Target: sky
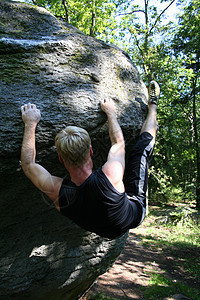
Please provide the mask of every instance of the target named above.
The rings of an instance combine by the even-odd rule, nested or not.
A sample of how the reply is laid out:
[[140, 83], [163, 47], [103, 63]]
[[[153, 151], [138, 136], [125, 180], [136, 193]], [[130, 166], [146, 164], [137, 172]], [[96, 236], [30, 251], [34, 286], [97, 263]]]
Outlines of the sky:
[[[176, 2], [178, 1], [175, 1], [167, 10], [165, 14], [165, 16], [167, 19], [167, 20], [171, 21], [175, 21], [176, 16], [178, 12], [178, 8], [176, 6]], [[155, 0], [154, 3], [155, 4], [157, 4], [158, 8], [162, 10], [170, 4], [168, 3], [160, 3], [160, 1]]]
[[[170, 21], [174, 22], [176, 18], [176, 14], [177, 14], [179, 10], [176, 5], [177, 1], [177, 0], [166, 10], [166, 11], [164, 15], [165, 19], [166, 17], [166, 22]], [[157, 6], [158, 13], [162, 11], [169, 5], [170, 1], [160, 3], [162, 2], [159, 0], [152, 0], [154, 1], [149, 1], [149, 5], [152, 5]], [[144, 7], [144, 1], [140, 0], [132, 0], [133, 4], [139, 5], [140, 7]]]

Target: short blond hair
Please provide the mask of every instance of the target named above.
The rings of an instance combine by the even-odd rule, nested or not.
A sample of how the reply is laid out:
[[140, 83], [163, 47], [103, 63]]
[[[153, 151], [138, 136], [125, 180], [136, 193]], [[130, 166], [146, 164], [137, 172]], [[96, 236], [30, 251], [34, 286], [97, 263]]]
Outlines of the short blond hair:
[[91, 140], [87, 131], [82, 128], [74, 126], [69, 126], [64, 129], [60, 131], [57, 135], [55, 139], [55, 143], [57, 150], [57, 151], [63, 160], [65, 162], [70, 165], [76, 166], [80, 166], [86, 162], [90, 155], [90, 150]]

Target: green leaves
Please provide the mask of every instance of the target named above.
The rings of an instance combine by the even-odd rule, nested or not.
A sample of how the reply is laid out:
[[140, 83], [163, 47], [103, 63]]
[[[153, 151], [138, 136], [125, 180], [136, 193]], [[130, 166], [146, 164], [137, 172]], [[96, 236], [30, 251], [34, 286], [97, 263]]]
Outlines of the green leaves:
[[199, 0], [192, 0], [186, 8], [185, 6], [184, 12], [179, 19], [179, 24], [173, 41], [173, 45], [175, 52], [176, 58], [180, 57], [182, 60], [182, 86], [181, 95], [180, 99], [185, 103], [186, 110], [188, 110], [187, 114], [190, 121], [191, 143], [193, 148], [194, 166], [194, 171], [193, 180], [195, 180], [196, 200], [196, 204], [199, 209], [200, 207], [200, 158], [199, 135], [199, 116], [200, 104], [199, 102], [200, 98], [199, 94], [200, 86], [199, 76], [200, 72], [200, 64], [199, 62], [200, 56], [200, 1]]
[[195, 0], [191, 1], [188, 7], [185, 7], [184, 12], [181, 16], [179, 20], [178, 32], [175, 36], [174, 42], [174, 46], [176, 50], [180, 52], [181, 51], [185, 54], [194, 53], [198, 55], [199, 57], [200, 51], [200, 38], [199, 40], [200, 34], [200, 1], [198, 0]]
[[111, 30], [116, 27], [116, 22], [113, 16], [116, 9], [116, 4], [111, 0], [103, 1], [105, 0], [77, 0], [79, 1], [71, 0], [32, 0], [34, 4], [44, 7], [53, 13], [57, 17], [63, 20], [68, 22], [86, 34], [94, 36], [97, 36], [105, 33], [107, 29]]

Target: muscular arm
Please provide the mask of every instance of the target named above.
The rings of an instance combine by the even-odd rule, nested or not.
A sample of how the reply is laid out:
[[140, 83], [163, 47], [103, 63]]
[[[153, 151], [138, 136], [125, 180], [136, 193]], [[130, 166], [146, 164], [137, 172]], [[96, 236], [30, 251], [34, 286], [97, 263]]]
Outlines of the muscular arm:
[[57, 177], [53, 176], [45, 169], [40, 165], [35, 162], [36, 153], [35, 146], [35, 130], [38, 123], [40, 119], [40, 111], [36, 107], [36, 106], [32, 104], [27, 104], [29, 105], [22, 106], [21, 110], [22, 114], [22, 118], [25, 124], [23, 141], [21, 151], [21, 161], [23, 170], [26, 176], [32, 181], [34, 185], [47, 195], [50, 199], [54, 201], [57, 209], [59, 210], [58, 197], [60, 187], [62, 183], [62, 178]]
[[105, 100], [100, 102], [102, 110], [106, 113], [108, 120], [109, 130], [109, 134], [111, 142], [111, 148], [110, 148], [108, 156], [107, 161], [102, 168], [103, 171], [108, 178], [116, 189], [121, 192], [124, 192], [123, 178], [125, 165], [125, 146], [123, 134], [116, 117], [115, 106], [113, 101], [111, 100]]

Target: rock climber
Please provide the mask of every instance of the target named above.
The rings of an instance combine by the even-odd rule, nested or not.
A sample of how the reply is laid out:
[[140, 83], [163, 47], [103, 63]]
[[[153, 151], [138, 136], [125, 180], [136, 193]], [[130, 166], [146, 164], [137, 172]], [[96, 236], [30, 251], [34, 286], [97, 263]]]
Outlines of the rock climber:
[[55, 142], [60, 162], [63, 163], [70, 176], [70, 180], [57, 177], [52, 175], [44, 168], [35, 162], [36, 151], [35, 148], [35, 130], [41, 116], [40, 111], [34, 104], [27, 104], [21, 107], [22, 118], [25, 125], [24, 134], [21, 152], [21, 162], [24, 173], [31, 180], [35, 186], [49, 197], [54, 202], [55, 206], [59, 212], [73, 221], [85, 230], [93, 232], [103, 237], [114, 239], [120, 236], [132, 228], [139, 226], [144, 219], [146, 210], [146, 195], [148, 176], [148, 167], [155, 143], [157, 122], [156, 121], [156, 115], [157, 105], [160, 93], [160, 88], [156, 81], [151, 81], [149, 88], [149, 94], [148, 113], [137, 142], [131, 151], [126, 170], [125, 167], [125, 144], [123, 134], [116, 117], [116, 111], [114, 101], [109, 99], [100, 101], [101, 108], [107, 115], [111, 145], [106, 162], [102, 167], [94, 171], [92, 159], [93, 152], [89, 135], [86, 130], [75, 126], [68, 126], [56, 135]]

